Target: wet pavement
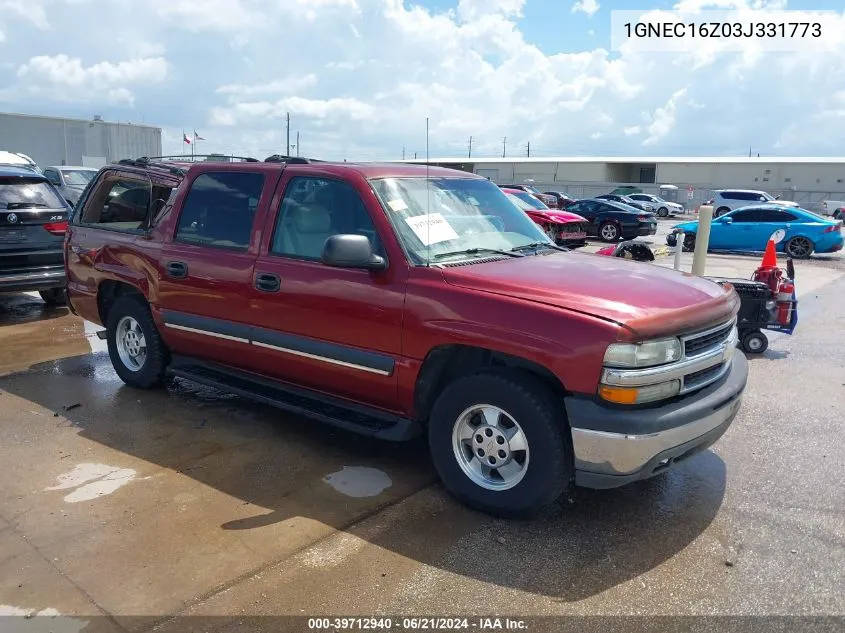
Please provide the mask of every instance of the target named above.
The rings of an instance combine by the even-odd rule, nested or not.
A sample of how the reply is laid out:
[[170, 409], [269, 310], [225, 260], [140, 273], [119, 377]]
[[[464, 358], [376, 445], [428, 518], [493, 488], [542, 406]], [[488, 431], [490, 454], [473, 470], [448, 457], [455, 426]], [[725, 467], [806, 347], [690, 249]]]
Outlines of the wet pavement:
[[[845, 416], [845, 265], [811, 262], [800, 264], [801, 320], [794, 336], [772, 335], [769, 351], [752, 361], [749, 387], [740, 414], [727, 434], [712, 448], [662, 476], [614, 491], [577, 491], [574, 501], [531, 521], [499, 521], [461, 507], [441, 490], [422, 442], [395, 445], [358, 437], [178, 379], [162, 390], [142, 392], [127, 387], [117, 380], [97, 331], [63, 309], [46, 310], [35, 294], [0, 297], [0, 615], [36, 613], [72, 615], [59, 630], [147, 630], [157, 623], [163, 631], [185, 630], [185, 621], [170, 619], [175, 615], [218, 615], [211, 628], [234, 628], [243, 615], [404, 615], [845, 615]], [[732, 267], [747, 278], [757, 261], [725, 258], [713, 266]]]

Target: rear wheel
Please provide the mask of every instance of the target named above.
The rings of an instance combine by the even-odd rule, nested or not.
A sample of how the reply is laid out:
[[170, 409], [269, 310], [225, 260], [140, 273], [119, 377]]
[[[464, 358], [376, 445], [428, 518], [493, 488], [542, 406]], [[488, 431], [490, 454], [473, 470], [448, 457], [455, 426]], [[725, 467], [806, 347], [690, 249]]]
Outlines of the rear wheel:
[[785, 246], [785, 251], [788, 256], [798, 259], [808, 258], [812, 254], [814, 247], [813, 243], [808, 238], [801, 236], [796, 236], [788, 241]]
[[684, 236], [683, 246], [683, 250], [690, 252], [695, 250], [696, 239], [696, 235], [693, 233], [685, 233]]
[[730, 208], [726, 207], [720, 207], [720, 208], [716, 210], [713, 217], [719, 217], [725, 214], [730, 212]]
[[43, 301], [49, 306], [58, 306], [66, 304], [66, 293], [65, 288], [54, 288], [47, 290], [39, 291], [39, 294]]
[[520, 372], [475, 374], [458, 379], [446, 387], [435, 403], [429, 420], [429, 442], [434, 465], [447, 490], [466, 505], [493, 515], [503, 517], [524, 517], [532, 515], [558, 500], [571, 482], [573, 470], [571, 442], [566, 431], [565, 413], [547, 388], [531, 375]]
[[135, 296], [124, 296], [117, 299], [109, 310], [107, 321], [107, 336], [108, 350], [114, 369], [123, 382], [131, 386], [144, 389], [160, 385], [163, 381], [169, 358], [169, 353], [159, 334], [148, 305], [143, 299]]
[[614, 222], [606, 221], [599, 226], [598, 234], [601, 239], [607, 242], [613, 242], [618, 240], [620, 236], [619, 228]]

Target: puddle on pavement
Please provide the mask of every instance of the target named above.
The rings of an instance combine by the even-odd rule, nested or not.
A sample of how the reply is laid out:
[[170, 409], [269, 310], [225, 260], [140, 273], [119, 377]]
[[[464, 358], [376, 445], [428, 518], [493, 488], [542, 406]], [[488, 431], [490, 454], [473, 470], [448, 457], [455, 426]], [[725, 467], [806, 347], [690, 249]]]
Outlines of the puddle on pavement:
[[337, 491], [347, 496], [358, 498], [373, 497], [378, 495], [392, 485], [392, 479], [384, 472], [375, 468], [355, 466], [344, 466], [341, 470], [326, 476], [322, 479]]
[[73, 470], [58, 477], [56, 486], [48, 487], [44, 491], [67, 490], [75, 487], [75, 490], [64, 497], [64, 502], [75, 503], [90, 500], [113, 493], [136, 478], [137, 472], [132, 469], [115, 467], [102, 464], [84, 463], [76, 466]]

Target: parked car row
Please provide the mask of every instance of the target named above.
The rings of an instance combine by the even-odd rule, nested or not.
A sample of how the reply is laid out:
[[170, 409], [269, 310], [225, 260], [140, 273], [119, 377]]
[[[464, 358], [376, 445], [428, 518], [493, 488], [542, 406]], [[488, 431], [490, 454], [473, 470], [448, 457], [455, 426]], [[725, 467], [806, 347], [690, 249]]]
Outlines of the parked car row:
[[616, 200], [625, 196], [602, 196], [592, 199], [577, 200], [569, 199], [565, 210], [550, 208], [537, 197], [523, 190], [502, 187], [502, 189], [515, 204], [529, 215], [558, 245], [571, 247], [584, 246], [588, 236], [597, 237], [605, 241], [610, 242], [642, 236], [654, 235], [657, 231], [657, 221], [653, 212], [644, 211], [638, 202], [636, 206]]

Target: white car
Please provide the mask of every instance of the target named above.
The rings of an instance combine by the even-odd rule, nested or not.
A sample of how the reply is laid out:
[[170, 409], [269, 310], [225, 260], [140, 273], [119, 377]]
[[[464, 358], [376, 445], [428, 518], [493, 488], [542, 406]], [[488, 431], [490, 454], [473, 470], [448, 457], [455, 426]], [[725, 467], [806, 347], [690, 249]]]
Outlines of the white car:
[[671, 214], [676, 213], [681, 213], [685, 210], [681, 204], [667, 201], [658, 196], [644, 193], [633, 193], [627, 195], [631, 199], [651, 205], [659, 217], [666, 217]]
[[723, 190], [714, 190], [714, 197], [706, 202], [705, 205], [714, 206], [714, 212], [713, 217], [718, 217], [735, 209], [757, 203], [778, 204], [787, 207], [799, 207], [800, 205], [796, 202], [779, 200], [779, 196], [775, 197], [765, 191], [734, 189], [725, 189]]

